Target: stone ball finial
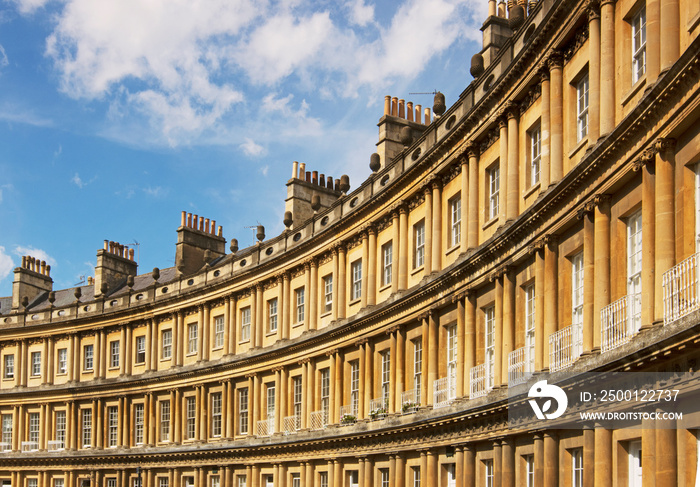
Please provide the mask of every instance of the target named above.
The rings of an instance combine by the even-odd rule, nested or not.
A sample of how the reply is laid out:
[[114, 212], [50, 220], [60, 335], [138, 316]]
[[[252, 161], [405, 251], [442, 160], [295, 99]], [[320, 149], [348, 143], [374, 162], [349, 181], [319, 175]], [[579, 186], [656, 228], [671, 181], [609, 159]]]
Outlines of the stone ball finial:
[[209, 263], [212, 259], [212, 254], [210, 249], [206, 249], [203, 256], [205, 263]]
[[474, 78], [478, 78], [484, 71], [484, 59], [482, 54], [477, 53], [472, 56], [471, 61], [470, 73]]
[[376, 172], [381, 168], [381, 164], [380, 157], [378, 153], [373, 153], [370, 157], [370, 162], [369, 166], [372, 171]]
[[127, 278], [127, 285], [130, 289], [131, 288], [134, 286], [134, 276], [132, 275], [128, 275]]
[[311, 199], [311, 207], [315, 213], [316, 212], [321, 208], [321, 203], [320, 196], [316, 194], [314, 194]]
[[340, 189], [342, 193], [348, 193], [346, 192], [350, 189], [350, 185], [349, 176], [347, 175], [342, 175], [340, 179], [340, 184], [339, 189]]
[[48, 300], [52, 306], [54, 302], [55, 302], [56, 296], [54, 291], [50, 291], [48, 296]]
[[525, 13], [524, 9], [521, 5], [517, 4], [509, 8], [509, 18], [508, 20], [509, 26], [513, 31], [517, 31], [523, 24], [525, 19]]
[[230, 249], [231, 251], [234, 255], [239, 249], [238, 240], [234, 238], [232, 240], [231, 238]]
[[406, 126], [400, 129], [399, 138], [401, 143], [405, 146], [409, 146], [412, 144], [413, 140], [413, 135], [412, 130], [410, 127]]
[[26, 309], [27, 308], [29, 303], [29, 299], [28, 296], [23, 296], [21, 305]]
[[79, 302], [81, 295], [82, 297], [82, 292], [80, 287], [77, 287], [74, 291], [74, 295], [77, 301], [78, 300]]
[[107, 282], [103, 282], [101, 285], [101, 286], [100, 290], [102, 294], [106, 294], [109, 289], [109, 286]]
[[256, 238], [260, 241], [262, 242], [264, 240], [265, 236], [265, 230], [263, 225], [258, 225], [257, 227]]
[[293, 222], [293, 216], [291, 211], [287, 211], [284, 213], [284, 217], [283, 222], [286, 228], [290, 228]]
[[158, 280], [160, 277], [160, 271], [158, 267], [154, 267], [152, 272], [152, 276], [154, 280], [154, 281], [158, 281]]
[[435, 93], [434, 98], [433, 112], [439, 116], [443, 115], [446, 109], [445, 100], [445, 96], [439, 91]]

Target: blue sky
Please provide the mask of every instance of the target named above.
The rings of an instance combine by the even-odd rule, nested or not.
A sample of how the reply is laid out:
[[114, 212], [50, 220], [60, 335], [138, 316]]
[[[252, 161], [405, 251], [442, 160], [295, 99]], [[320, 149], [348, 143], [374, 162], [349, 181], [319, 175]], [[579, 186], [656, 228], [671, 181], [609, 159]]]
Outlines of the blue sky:
[[409, 92], [443, 91], [450, 106], [472, 79], [469, 73], [470, 57], [480, 49], [480, 27], [486, 16], [487, 0], [417, 0], [373, 2], [369, 0], [0, 0], [0, 296], [11, 295], [12, 271], [27, 254], [50, 262], [55, 290], [70, 287], [94, 273], [96, 254], [105, 239], [127, 244], [139, 241], [139, 274], [174, 265], [176, 230], [183, 210], [214, 219], [223, 227], [225, 239], [238, 238], [241, 248], [254, 243], [254, 234], [244, 227], [263, 223], [269, 238], [281, 232], [286, 186], [294, 159], [326, 175], [348, 174], [354, 189], [369, 175], [369, 155], [374, 152], [385, 94], [432, 106], [432, 95], [409, 96]]

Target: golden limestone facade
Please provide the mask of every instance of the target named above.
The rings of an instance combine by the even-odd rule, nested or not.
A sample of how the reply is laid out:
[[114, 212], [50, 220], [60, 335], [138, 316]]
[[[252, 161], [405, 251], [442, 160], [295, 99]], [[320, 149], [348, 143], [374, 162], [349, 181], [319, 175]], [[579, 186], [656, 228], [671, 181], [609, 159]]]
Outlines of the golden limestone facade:
[[318, 487], [623, 486], [696, 486], [697, 429], [553, 429], [508, 428], [508, 390], [534, 376], [565, 377], [592, 371], [696, 371], [699, 357], [698, 255], [700, 243], [700, 2], [689, 0], [518, 1], [498, 4], [492, 0], [483, 30], [485, 47], [471, 62], [474, 79], [450, 108], [438, 92], [432, 110], [387, 97], [371, 176], [352, 192], [346, 177], [335, 180], [294, 164], [284, 218], [287, 231], [267, 240], [261, 227], [256, 246], [239, 250], [234, 240], [228, 250], [221, 228], [208, 219], [183, 213], [177, 233], [176, 266], [139, 275], [132, 250], [111, 241], [98, 251], [95, 278], [74, 289], [53, 290], [49, 265], [27, 256], [16, 270], [12, 297], [0, 298], [0, 485], [16, 487], [224, 487], [311, 486]]

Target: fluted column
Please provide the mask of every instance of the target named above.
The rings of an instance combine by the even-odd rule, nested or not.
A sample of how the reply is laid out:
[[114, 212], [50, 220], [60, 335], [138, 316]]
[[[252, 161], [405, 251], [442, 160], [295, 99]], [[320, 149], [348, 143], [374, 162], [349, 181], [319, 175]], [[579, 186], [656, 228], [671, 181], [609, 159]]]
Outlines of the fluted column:
[[601, 194], [594, 197], [594, 256], [595, 266], [594, 277], [595, 281], [594, 294], [594, 315], [593, 348], [594, 353], [600, 351], [601, 345], [601, 310], [610, 303], [610, 204], [608, 195]]
[[583, 429], [583, 465], [593, 466], [593, 468], [584, 467], [583, 474], [583, 487], [594, 487], [594, 475], [595, 467], [594, 469], [595, 461], [594, 455], [595, 449], [595, 436], [594, 429], [588, 427]]
[[250, 336], [249, 338], [250, 348], [255, 348], [256, 344], [257, 336], [257, 316], [259, 312], [257, 305], [257, 294], [259, 291], [257, 283], [251, 287], [250, 298], [251, 317], [250, 318]]
[[550, 183], [551, 159], [551, 97], [549, 68], [545, 62], [541, 66], [540, 76], [541, 82], [541, 148], [540, 171], [540, 192], [546, 191]]
[[360, 352], [362, 360], [362, 354], [364, 350], [363, 370], [364, 378], [365, 401], [362, 401], [368, 406], [367, 413], [369, 410], [369, 403], [373, 397], [374, 385], [374, 348], [372, 344], [369, 340], [365, 339], [362, 342], [363, 344]]
[[502, 487], [515, 487], [515, 442], [513, 437], [508, 437], [502, 441]]
[[542, 432], [536, 432], [534, 435], [534, 475], [535, 473], [534, 484], [539, 486], [544, 484], [544, 437]]
[[439, 336], [439, 327], [437, 310], [431, 309], [428, 314], [429, 342], [429, 347], [426, 349], [428, 353], [428, 372], [427, 376], [428, 380], [428, 387], [426, 404], [431, 405], [433, 404], [433, 394], [431, 393], [435, 382], [438, 378], [439, 370], [439, 364], [438, 362], [440, 353]]
[[[675, 141], [671, 139], [658, 139], [655, 145], [656, 150], [655, 191], [655, 248], [654, 257], [655, 281], [654, 285], [655, 291], [654, 322], [663, 322], [663, 274], [675, 265], [675, 245], [676, 231], [675, 227], [674, 182], [675, 150]], [[646, 232], [646, 223], [643, 231]]]
[[492, 485], [501, 487], [502, 483], [502, 448], [501, 439], [493, 440], [493, 477], [494, 481]]
[[551, 52], [548, 62], [550, 73], [550, 161], [550, 184], [559, 182], [563, 175], [563, 59], [560, 53], [556, 52]]
[[[635, 169], [641, 168], [642, 176], [642, 206], [641, 210], [643, 227], [642, 236], [642, 267], [643, 271], [641, 277], [641, 302], [650, 304], [641, 307], [641, 324], [643, 328], [649, 328], [654, 320], [655, 309], [654, 305], [655, 301], [654, 293], [655, 289], [655, 274], [661, 269], [656, 269], [654, 265], [655, 257], [655, 200], [654, 175], [651, 166], [653, 159], [653, 153], [647, 152], [642, 156], [642, 163], [637, 165]], [[671, 222], [675, 216], [670, 215]], [[672, 240], [676, 236], [671, 236]]]
[[432, 239], [431, 272], [437, 272], [441, 270], [442, 242], [442, 187], [440, 178], [435, 178], [432, 182], [431, 186], [432, 188]]
[[[392, 207], [392, 259], [391, 266], [392, 270], [391, 289], [392, 294], [399, 290], [399, 276], [400, 272], [399, 267], [399, 260], [401, 248], [399, 222], [399, 212], [397, 207]], [[383, 264], [383, 255], [382, 258], [382, 266]]]
[[376, 304], [377, 274], [377, 231], [372, 225], [368, 229], [368, 250], [367, 271], [366, 304], [372, 306]]
[[317, 328], [318, 310], [319, 306], [318, 305], [318, 261], [313, 257], [310, 262], [310, 288], [309, 305], [309, 330], [314, 330]]
[[425, 233], [424, 248], [424, 276], [430, 276], [432, 269], [431, 267], [432, 263], [432, 251], [434, 243], [431, 237], [433, 235], [432, 231], [433, 225], [433, 199], [431, 185], [430, 183], [426, 183], [424, 187], [424, 206], [425, 212], [424, 229]]
[[224, 298], [224, 321], [225, 325], [224, 332], [224, 355], [229, 355], [234, 353], [235, 349], [235, 344], [236, 330], [235, 326], [236, 304], [235, 296], [231, 295]]
[[[184, 320], [185, 314], [183, 310], [179, 310], [176, 314], [176, 323], [173, 335], [173, 348], [174, 366], [181, 366], [185, 341], [183, 336], [184, 330]], [[125, 347], [124, 341], [121, 347]], [[124, 360], [121, 360], [120, 364], [123, 364]]]
[[511, 102], [508, 107], [507, 111], [508, 125], [508, 151], [507, 192], [506, 196], [507, 200], [506, 217], [507, 220], [513, 220], [517, 218], [519, 211], [520, 192], [519, 187], [520, 182], [519, 171], [519, 108], [516, 103]]
[[600, 58], [601, 54], [600, 47], [600, 14], [597, 2], [591, 2], [588, 7], [589, 47], [589, 78], [588, 141], [589, 147], [593, 147], [596, 143], [600, 134]]
[[405, 461], [403, 453], [397, 453], [395, 456], [395, 466], [393, 476], [390, 471], [390, 479], [393, 479], [394, 482], [393, 487], [403, 487], [406, 485], [405, 472]]
[[[469, 192], [467, 200], [463, 199], [462, 202], [463, 206], [468, 200], [467, 220], [466, 222], [468, 226], [467, 244], [468, 248], [474, 248], [478, 246], [479, 228], [479, 190], [478, 173], [479, 149], [475, 144], [470, 146], [468, 150], [469, 164]], [[464, 217], [462, 225], [465, 225]]]
[[615, 20], [614, 16], [615, 4], [615, 0], [602, 0], [600, 8], [601, 21], [600, 30], [600, 44], [601, 48], [600, 69], [601, 80], [600, 85], [600, 136], [609, 134], [613, 129], [615, 125], [615, 108], [617, 104], [615, 100], [615, 79], [616, 75], [615, 66]]
[[197, 333], [199, 343], [197, 347], [196, 358], [197, 362], [202, 361], [204, 357], [205, 341], [205, 328], [206, 328], [204, 320], [204, 306], [199, 304], [198, 309], [198, 320], [197, 324], [198, 330], [198, 335]]
[[498, 217], [500, 226], [506, 221], [508, 198], [507, 199], [508, 169], [508, 126], [506, 117], [501, 116], [498, 121], [499, 125], [499, 213]]
[[660, 48], [660, 64], [661, 72], [668, 70], [680, 56], [680, 4], [679, 0], [660, 0], [660, 29], [662, 33]]
[[548, 337], [545, 336], [545, 317], [544, 313], [545, 299], [545, 274], [544, 251], [541, 245], [534, 248], [535, 270], [535, 362], [534, 367], [535, 371], [540, 371], [543, 369], [544, 357], [548, 352]]
[[420, 396], [421, 400], [421, 405], [424, 406], [432, 403], [432, 394], [429, 394], [429, 361], [426, 356], [431, 346], [429, 327], [429, 313], [424, 313], [421, 318], [422, 322], [421, 327], [422, 349], [423, 357], [421, 365], [421, 377], [422, 375]]
[[[545, 287], [544, 312], [544, 339], [545, 343], [549, 343], [549, 337], [558, 330], [558, 240], [556, 236], [552, 235], [545, 236], [544, 247]], [[549, 369], [549, 353], [544, 353], [543, 362], [543, 369]]]
[[[291, 287], [290, 279], [290, 275], [285, 271], [282, 276], [283, 297], [282, 315], [282, 339], [288, 339], [290, 335], [290, 313], [293, 308], [290, 295], [291, 294], [290, 285]], [[334, 299], [334, 317], [337, 310], [336, 302]]]
[[464, 321], [465, 325], [463, 375], [465, 383], [463, 395], [469, 395], [470, 391], [470, 371], [476, 364], [476, 305], [475, 294], [472, 290], [468, 290], [465, 294], [464, 303]]
[[399, 213], [399, 247], [398, 249], [399, 255], [398, 278], [399, 276], [398, 287], [399, 291], [407, 289], [408, 267], [409, 254], [408, 243], [408, 209], [405, 204], [401, 204], [398, 209]]

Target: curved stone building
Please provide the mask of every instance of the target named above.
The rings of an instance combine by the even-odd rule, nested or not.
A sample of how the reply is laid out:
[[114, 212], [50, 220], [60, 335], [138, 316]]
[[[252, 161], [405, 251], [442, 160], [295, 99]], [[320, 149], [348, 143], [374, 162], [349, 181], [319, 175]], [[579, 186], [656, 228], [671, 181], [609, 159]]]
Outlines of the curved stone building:
[[509, 422], [509, 396], [540, 378], [563, 384], [585, 373], [621, 371], [688, 372], [698, 369], [700, 320], [697, 271], [700, 236], [700, 3], [692, 0], [555, 0], [491, 2], [483, 28], [483, 50], [471, 60], [474, 79], [450, 107], [436, 93], [434, 111], [387, 96], [370, 177], [350, 192], [348, 178], [333, 179], [294, 163], [288, 183], [284, 233], [267, 239], [260, 227], [256, 246], [239, 250], [213, 221], [183, 212], [177, 232], [175, 267], [139, 274], [131, 250], [111, 241], [98, 251], [94, 278], [74, 289], [53, 290], [49, 267], [28, 255], [15, 271], [12, 297], [0, 298], [0, 485], [18, 487], [193, 487], [598, 486], [643, 485], [647, 486], [696, 485], [698, 427], [643, 429], [593, 427], [558, 429]]

